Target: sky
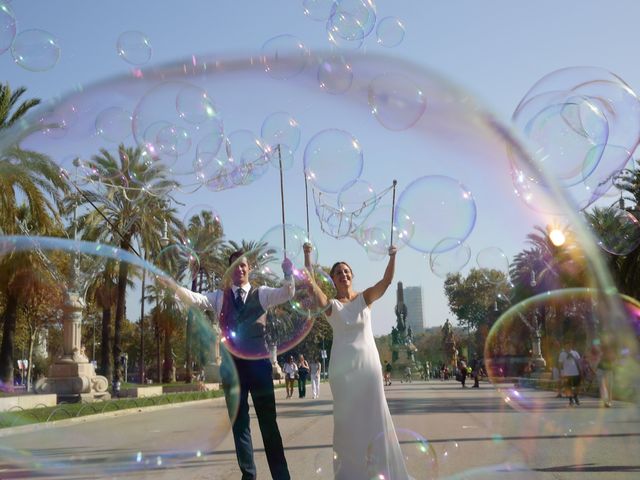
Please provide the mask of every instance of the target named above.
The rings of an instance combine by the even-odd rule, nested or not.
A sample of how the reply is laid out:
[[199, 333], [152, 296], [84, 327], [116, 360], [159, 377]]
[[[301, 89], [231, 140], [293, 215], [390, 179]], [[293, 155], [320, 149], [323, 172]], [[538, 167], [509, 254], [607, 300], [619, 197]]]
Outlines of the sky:
[[[380, 69], [401, 59], [416, 78], [446, 78], [445, 85], [457, 85], [506, 126], [522, 97], [542, 77], [561, 68], [577, 66], [601, 67], [618, 75], [634, 89], [640, 85], [635, 34], [640, 6], [636, 1], [540, 0], [533, 2], [458, 0], [443, 2], [416, 0], [377, 0], [377, 18], [396, 17], [404, 24], [405, 37], [399, 45], [389, 49], [375, 43], [375, 30], [352, 55], [361, 56], [353, 63]], [[258, 55], [266, 41], [284, 33], [298, 37], [312, 52], [329, 52], [330, 46], [323, 24], [304, 16], [302, 0], [218, 0], [177, 2], [149, 0], [107, 2], [70, 0], [62, 2], [5, 0], [14, 11], [18, 32], [37, 28], [51, 33], [60, 44], [60, 59], [53, 68], [38, 72], [29, 71], [16, 64], [8, 51], [0, 55], [0, 81], [28, 88], [28, 96], [51, 100], [73, 91], [98, 96], [98, 85], [106, 85], [114, 97], [131, 93], [133, 67], [116, 54], [116, 43], [121, 32], [143, 31], [153, 48], [151, 61], [139, 68], [161, 71], [168, 65], [202, 58], [243, 59]], [[237, 98], [220, 94], [219, 105], [244, 110], [244, 117], [231, 115], [225, 127], [260, 129], [259, 119], [278, 108], [289, 110], [301, 123], [301, 140], [293, 167], [284, 175], [287, 222], [305, 226], [302, 150], [315, 133], [324, 128], [341, 128], [355, 134], [365, 151], [363, 175], [380, 191], [398, 179], [398, 195], [415, 179], [428, 173], [453, 174], [467, 185], [479, 180], [484, 185], [473, 192], [480, 202], [484, 194], [482, 188], [504, 192], [511, 188], [487, 158], [494, 152], [488, 147], [479, 160], [453, 161], [445, 169], [430, 157], [447, 149], [424, 150], [410, 132], [374, 131], [369, 118], [337, 95], [322, 101], [316, 92], [304, 95], [303, 80], [293, 80], [281, 90], [247, 70], [238, 75]], [[275, 169], [251, 185], [217, 193], [202, 190], [179, 196], [186, 212], [191, 205], [206, 204], [220, 212], [227, 239], [257, 239], [281, 222], [279, 180]], [[422, 253], [405, 246], [398, 255], [394, 284], [373, 309], [373, 328], [376, 335], [389, 333], [394, 324], [395, 282], [423, 287], [426, 326], [441, 325], [447, 317], [455, 321], [443, 296], [442, 279], [432, 273]], [[477, 232], [491, 231], [499, 240], [489, 240], [480, 233], [469, 239], [474, 254], [464, 272], [474, 264], [475, 253], [487, 246], [499, 246], [509, 258], [521, 249], [532, 222], [522, 221], [522, 207], [497, 195], [486, 208], [478, 208]], [[371, 259], [352, 238], [335, 239], [323, 233], [312, 209], [310, 227], [320, 264], [330, 265], [337, 260], [347, 260], [355, 272], [354, 285], [359, 291], [381, 278], [385, 264]], [[463, 150], [470, 157], [477, 143], [470, 141]], [[427, 108], [445, 105], [427, 98]], [[443, 112], [442, 121], [457, 117]], [[457, 143], [456, 137], [447, 137], [448, 144]], [[235, 79], [230, 73], [224, 88]], [[243, 124], [253, 111], [250, 125]], [[537, 213], [531, 215], [531, 221], [540, 219]], [[419, 225], [427, 230], [438, 226]], [[460, 212], [451, 212], [457, 220]]]

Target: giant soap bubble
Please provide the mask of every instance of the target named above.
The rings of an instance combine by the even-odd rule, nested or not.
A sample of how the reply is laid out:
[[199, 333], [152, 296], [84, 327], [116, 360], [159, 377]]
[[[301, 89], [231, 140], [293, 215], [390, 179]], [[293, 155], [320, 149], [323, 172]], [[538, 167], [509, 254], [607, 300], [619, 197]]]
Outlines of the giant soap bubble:
[[[484, 351], [490, 377], [500, 395], [486, 402], [498, 421], [487, 426], [492, 441], [491, 458], [502, 459], [512, 451], [508, 438], [521, 438], [525, 424], [527, 445], [522, 455], [523, 470], [549, 438], [562, 438], [565, 463], [581, 466], [593, 435], [606, 435], [610, 425], [632, 425], [637, 416], [638, 352], [636, 304], [618, 293], [597, 241], [605, 241], [610, 250], [623, 252], [635, 244], [635, 237], [594, 239], [578, 209], [596, 201], [637, 144], [639, 119], [635, 93], [617, 76], [594, 69], [570, 70], [534, 87], [518, 111], [531, 113], [525, 106], [550, 98], [518, 124], [519, 130], [508, 128], [468, 94], [427, 69], [397, 58], [340, 52], [353, 77], [348, 89], [335, 90], [318, 87], [318, 68], [307, 68], [330, 56], [326, 51], [308, 56], [306, 50], [290, 52], [287, 45], [266, 53], [267, 65], [257, 56], [200, 56], [195, 66], [192, 58], [142, 70], [140, 76], [119, 76], [65, 95], [2, 132], [0, 147], [6, 169], [26, 166], [14, 150], [16, 145], [49, 155], [59, 166], [68, 165], [69, 154], [88, 160], [103, 148], [114, 148], [110, 135], [96, 135], [96, 119], [110, 107], [133, 113], [131, 146], [145, 147], [147, 164], [170, 171], [169, 178], [179, 183], [207, 185], [213, 207], [226, 217], [231, 211], [263, 232], [279, 220], [262, 213], [274, 207], [279, 215], [278, 195], [264, 188], [269, 160], [256, 131], [269, 113], [285, 111], [305, 127], [299, 143], [306, 146], [304, 170], [311, 177], [311, 186], [325, 196], [335, 196], [334, 210], [313, 220], [342, 239], [366, 224], [366, 214], [344, 227], [337, 196], [348, 204], [349, 188], [363, 176], [378, 191], [398, 179], [397, 212], [406, 212], [414, 229], [400, 255], [424, 269], [424, 253], [436, 260], [464, 245], [463, 257], [436, 268], [437, 273], [465, 273], [465, 260], [492, 246], [508, 254], [508, 281], [493, 285], [478, 274], [478, 283], [494, 289], [478, 295], [480, 325], [471, 331], [477, 352]], [[597, 410], [598, 399], [585, 396], [580, 409], [569, 410], [546, 388], [561, 343], [571, 339], [582, 355], [595, 347], [612, 353], [620, 380], [614, 388], [614, 408]], [[440, 470], [464, 476], [462, 462], [447, 462], [454, 444], [460, 458], [475, 458], [476, 442], [456, 440], [459, 433], [448, 431], [444, 437], [423, 424], [410, 428], [430, 445]], [[287, 334], [306, 330], [305, 318], [287, 306], [267, 312], [270, 339], [286, 338], [301, 338]], [[418, 96], [381, 96], [373, 113], [369, 92], [379, 92], [379, 78], [406, 78]], [[343, 8], [332, 24], [347, 37], [362, 35]], [[235, 188], [253, 199], [247, 211], [226, 202]], [[550, 243], [548, 225], [567, 225], [564, 244]], [[615, 444], [630, 459], [637, 455], [637, 442], [630, 440]], [[207, 153], [202, 165], [211, 182], [197, 180], [197, 152]], [[173, 189], [179, 201], [189, 204], [210, 202]], [[90, 190], [116, 180], [96, 177], [84, 186]], [[380, 244], [391, 228], [385, 223], [372, 238]], [[540, 154], [523, 141], [529, 132], [529, 140], [539, 140]], [[291, 168], [292, 178], [304, 179], [300, 163]], [[270, 356], [273, 347], [262, 343], [261, 356]], [[383, 222], [391, 222], [391, 210], [379, 213]], [[168, 437], [165, 450], [181, 451]], [[398, 411], [411, 407], [397, 398]], [[332, 369], [341, 367], [339, 359], [332, 358]], [[313, 138], [327, 131], [330, 138]], [[56, 125], [40, 121], [51, 117]], [[354, 264], [357, 282], [361, 270]], [[338, 7], [355, 3], [338, 1]], [[478, 269], [493, 266], [480, 262]]]

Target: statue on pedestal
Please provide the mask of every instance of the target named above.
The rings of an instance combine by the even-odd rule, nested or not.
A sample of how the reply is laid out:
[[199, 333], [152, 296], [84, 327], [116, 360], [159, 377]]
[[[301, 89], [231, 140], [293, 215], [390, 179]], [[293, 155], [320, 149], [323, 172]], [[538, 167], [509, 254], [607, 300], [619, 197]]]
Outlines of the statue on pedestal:
[[454, 365], [456, 362], [457, 353], [456, 344], [454, 333], [451, 324], [448, 318], [445, 323], [441, 329], [442, 337], [442, 343], [445, 360], [445, 365]]
[[394, 310], [396, 315], [396, 326], [392, 328], [391, 337], [392, 335], [392, 358], [395, 368], [415, 365], [415, 359], [414, 354], [417, 349], [413, 344], [413, 340], [411, 327], [407, 327], [406, 319], [408, 314], [408, 310], [403, 298], [403, 287], [402, 282], [398, 282], [397, 293], [397, 302]]

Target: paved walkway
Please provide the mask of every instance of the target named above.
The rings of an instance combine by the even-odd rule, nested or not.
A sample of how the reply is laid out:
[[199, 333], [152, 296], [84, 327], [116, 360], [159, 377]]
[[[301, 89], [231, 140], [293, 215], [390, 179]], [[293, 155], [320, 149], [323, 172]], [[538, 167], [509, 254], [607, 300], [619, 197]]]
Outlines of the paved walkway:
[[[556, 399], [551, 392], [524, 390], [501, 394], [487, 383], [479, 389], [462, 389], [457, 382], [430, 381], [387, 386], [387, 398], [409, 467], [416, 479], [435, 478], [495, 479], [505, 477], [516, 479], [640, 478], [640, 412], [633, 405], [617, 403], [612, 409], [602, 408], [596, 398], [584, 398], [579, 408], [568, 408], [566, 399]], [[25, 427], [0, 434], [0, 478], [79, 478], [230, 479], [240, 479], [223, 401], [218, 399], [110, 415], [35, 427]], [[332, 401], [328, 384], [322, 384], [321, 399], [285, 399], [284, 389], [277, 389], [279, 424], [283, 435], [293, 479], [332, 479]], [[270, 478], [255, 417], [252, 422], [259, 478]]]

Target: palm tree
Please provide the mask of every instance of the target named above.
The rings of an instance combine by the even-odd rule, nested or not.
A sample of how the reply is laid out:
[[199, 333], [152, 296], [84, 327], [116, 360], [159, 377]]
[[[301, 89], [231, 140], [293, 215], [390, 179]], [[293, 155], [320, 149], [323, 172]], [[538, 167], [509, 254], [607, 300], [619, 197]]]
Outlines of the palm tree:
[[0, 130], [8, 128], [21, 118], [31, 109], [41, 103], [40, 99], [30, 99], [23, 102], [16, 108], [17, 103], [22, 95], [26, 92], [26, 87], [19, 87], [16, 91], [12, 92], [9, 84], [0, 85]]
[[[159, 240], [166, 221], [179, 228], [181, 224], [175, 215], [175, 210], [167, 207], [167, 200], [151, 194], [143, 187], [150, 184], [161, 191], [170, 191], [177, 186], [176, 182], [168, 178], [168, 171], [160, 162], [149, 162], [140, 148], [129, 148], [119, 145], [117, 158], [105, 149], [92, 158], [92, 165], [104, 188], [104, 192], [83, 191], [82, 203], [90, 202], [95, 208], [79, 218], [79, 224], [87, 237], [118, 245], [120, 249], [138, 254], [133, 245], [136, 241], [148, 248], [159, 248]], [[129, 265], [121, 261], [118, 269], [116, 303], [114, 319], [113, 355], [114, 371], [117, 380], [121, 380], [121, 330], [125, 315], [126, 292], [130, 270]], [[110, 228], [104, 229], [105, 219]]]
[[[40, 227], [50, 227], [60, 220], [58, 215], [59, 207], [59, 192], [66, 192], [66, 182], [59, 174], [59, 169], [48, 157], [39, 153], [22, 149], [15, 145], [0, 153], [0, 210], [2, 214], [0, 218], [0, 229], [6, 234], [14, 234], [18, 231], [16, 223], [16, 213], [23, 200], [30, 210], [30, 216]], [[7, 129], [24, 116], [27, 112], [40, 103], [40, 99], [30, 99], [18, 104], [20, 97], [27, 91], [23, 86], [12, 92], [8, 84], [0, 85], [0, 135], [3, 130]]]
[[584, 286], [585, 278], [585, 266], [584, 255], [575, 242], [573, 234], [567, 227], [563, 231], [567, 240], [561, 245], [555, 246], [549, 236], [551, 227], [544, 228], [536, 225], [533, 232], [527, 235], [527, 243], [531, 246], [515, 256], [510, 269], [510, 275], [515, 284], [515, 300], [518, 301], [538, 293], [557, 289]]
[[59, 174], [59, 170], [49, 158], [35, 152], [21, 150], [17, 147], [13, 147], [0, 156], [0, 210], [3, 214], [0, 218], [0, 229], [6, 234], [20, 234], [16, 218], [19, 207], [24, 204], [29, 210], [29, 215], [40, 228], [49, 229], [60, 224], [60, 193], [67, 192], [67, 186], [63, 178]]
[[99, 357], [100, 373], [110, 381], [112, 380], [113, 373], [110, 359], [111, 339], [111, 325], [112, 309], [115, 303], [116, 297], [116, 286], [115, 282], [116, 264], [112, 261], [108, 261], [101, 275], [97, 276], [89, 288], [87, 297], [93, 300], [102, 312], [101, 333], [101, 339]]
[[[222, 244], [223, 231], [220, 224], [210, 211], [203, 211], [188, 220], [187, 237], [187, 244], [198, 256], [199, 263], [198, 270], [192, 278], [191, 290], [201, 292], [212, 288], [214, 281], [214, 272], [216, 267], [220, 262], [217, 255]], [[192, 363], [193, 337], [194, 330], [193, 319], [193, 313], [190, 309], [187, 317], [185, 345], [186, 381], [190, 383], [192, 375], [191, 367]], [[208, 340], [202, 329], [198, 329], [198, 346], [197, 350], [200, 364], [202, 363], [205, 349], [203, 343]]]
[[[567, 228], [563, 230], [566, 240], [562, 245], [554, 245], [550, 238], [551, 227], [544, 228], [536, 225], [533, 232], [527, 235], [528, 248], [520, 252], [515, 256], [510, 269], [510, 275], [514, 284], [512, 303], [517, 303], [538, 294], [555, 290], [586, 286], [586, 263], [583, 251], [577, 245], [572, 231]], [[548, 322], [556, 320], [567, 315], [569, 310], [580, 308], [581, 301], [577, 299], [570, 304], [559, 307], [566, 311], [557, 311], [558, 307], [551, 302], [541, 302], [531, 311], [524, 314], [520, 313], [519, 317], [529, 329], [538, 344], [542, 335], [549, 327]], [[535, 345], [534, 351], [540, 354], [539, 345]]]
[[[39, 235], [53, 232], [60, 224], [59, 210], [60, 204], [60, 194], [67, 191], [66, 181], [59, 174], [59, 170], [47, 156], [31, 151], [23, 150], [17, 145], [0, 152], [0, 228], [0, 232], [11, 235], [21, 233], [19, 220], [27, 220], [32, 231]], [[23, 273], [23, 269], [28, 268], [33, 257], [26, 254], [16, 254], [0, 259], [2, 274], [2, 288], [5, 296], [4, 309], [1, 317], [3, 321], [3, 338], [0, 350], [0, 378], [4, 381], [12, 380], [13, 347], [16, 324], [16, 313], [20, 298], [19, 285], [25, 284], [27, 278]], [[37, 99], [30, 99], [17, 105], [20, 98], [27, 90], [22, 87], [12, 93], [8, 84], [0, 85], [0, 134], [21, 118], [32, 108], [41, 102]]]
[[[640, 294], [640, 248], [636, 248], [625, 255], [613, 255], [607, 252], [606, 257], [617, 288], [620, 292], [637, 298]], [[621, 171], [614, 180], [614, 184], [620, 191], [621, 195], [617, 207], [633, 214], [635, 218], [640, 220], [640, 180], [640, 171], [635, 169]], [[615, 210], [610, 207], [607, 209], [595, 208], [590, 212], [585, 212], [586, 220], [596, 232], [611, 232], [612, 224], [619, 230], [621, 224], [615, 220]], [[637, 237], [637, 232], [631, 231], [628, 238], [624, 237], [625, 232], [617, 232], [618, 237], [627, 242]], [[630, 229], [634, 230], [637, 228], [634, 224]]]

